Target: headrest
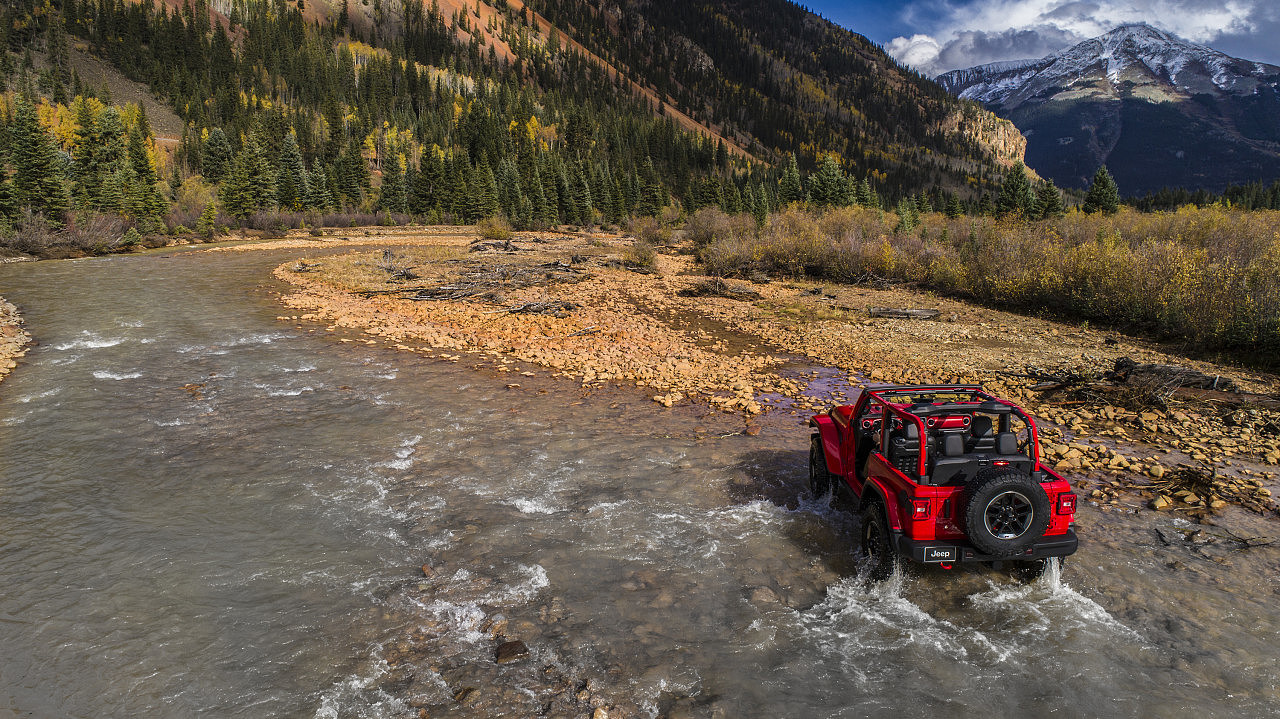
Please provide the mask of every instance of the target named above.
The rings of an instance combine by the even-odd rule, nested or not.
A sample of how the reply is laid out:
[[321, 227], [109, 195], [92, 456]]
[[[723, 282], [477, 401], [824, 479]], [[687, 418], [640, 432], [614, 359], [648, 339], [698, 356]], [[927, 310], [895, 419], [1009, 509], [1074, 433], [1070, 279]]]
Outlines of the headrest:
[[964, 454], [964, 439], [959, 433], [946, 433], [943, 438], [943, 445], [942, 447], [943, 455], [949, 457], [959, 456]]
[[996, 435], [995, 446], [995, 450], [997, 454], [1004, 455], [1012, 455], [1018, 452], [1016, 435], [1011, 432], [1003, 432]]
[[978, 436], [990, 435], [992, 432], [992, 421], [990, 416], [978, 414], [974, 416], [971, 426], [971, 435]]

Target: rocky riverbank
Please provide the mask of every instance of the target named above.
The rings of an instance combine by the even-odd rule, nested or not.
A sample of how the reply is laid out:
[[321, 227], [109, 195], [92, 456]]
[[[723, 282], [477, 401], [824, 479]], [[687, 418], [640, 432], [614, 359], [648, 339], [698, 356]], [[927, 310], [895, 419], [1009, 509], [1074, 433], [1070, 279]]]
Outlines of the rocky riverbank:
[[[748, 432], [759, 425], [758, 414], [797, 423], [812, 411], [843, 402], [852, 388], [864, 382], [973, 382], [1018, 401], [1044, 420], [1045, 460], [1076, 478], [1088, 497], [1102, 505], [1131, 510], [1145, 506], [1204, 519], [1231, 505], [1275, 517], [1276, 464], [1280, 464], [1280, 385], [1275, 376], [1178, 356], [1154, 344], [1106, 331], [1002, 312], [900, 287], [833, 286], [804, 281], [723, 281], [701, 276], [693, 259], [675, 247], [639, 263], [632, 238], [615, 234], [519, 233], [510, 241], [484, 241], [463, 227], [414, 231], [366, 231], [315, 241], [299, 236], [255, 247], [324, 247], [338, 244], [373, 245], [379, 249], [281, 264], [274, 274], [297, 288], [283, 302], [296, 311], [281, 320], [323, 323], [329, 331], [353, 327], [368, 334], [366, 341], [453, 361], [466, 356], [512, 376], [513, 389], [524, 375], [547, 371], [589, 389], [620, 385], [641, 387], [663, 406], [696, 402], [746, 417]], [[1238, 391], [1188, 394], [1171, 387], [1147, 391], [1102, 379], [1125, 358], [1145, 366], [1177, 366], [1228, 382]], [[872, 308], [936, 309], [934, 321], [873, 316]]]
[[18, 359], [25, 355], [26, 349], [31, 340], [30, 336], [23, 328], [22, 318], [16, 307], [0, 298], [0, 382], [16, 368]]

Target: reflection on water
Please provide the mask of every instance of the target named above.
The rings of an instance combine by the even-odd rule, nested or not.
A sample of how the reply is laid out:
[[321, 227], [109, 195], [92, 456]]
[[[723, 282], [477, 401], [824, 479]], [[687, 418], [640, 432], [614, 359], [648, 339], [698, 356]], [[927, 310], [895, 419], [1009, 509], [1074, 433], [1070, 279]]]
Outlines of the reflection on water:
[[[418, 716], [532, 716], [549, 707], [587, 715], [595, 700], [621, 714], [724, 717], [949, 716], [1260, 716], [1280, 710], [1270, 607], [1277, 597], [1274, 576], [1275, 552], [1261, 548], [1235, 566], [1170, 568], [1172, 548], [1153, 550], [1150, 526], [1116, 516], [1085, 512], [1082, 551], [1057, 575], [1023, 587], [994, 572], [925, 570], [878, 586], [859, 580], [849, 553], [856, 520], [803, 490], [807, 429], [775, 425], [759, 436], [699, 439], [684, 426], [699, 421], [630, 395], [580, 403], [575, 389], [528, 380], [520, 390], [463, 367], [346, 344], [278, 324], [270, 293], [255, 284], [281, 256], [124, 258], [0, 267], [2, 293], [23, 307], [39, 344], [0, 391], [0, 712], [46, 716]], [[530, 656], [508, 664], [494, 663], [495, 644], [524, 641]]]

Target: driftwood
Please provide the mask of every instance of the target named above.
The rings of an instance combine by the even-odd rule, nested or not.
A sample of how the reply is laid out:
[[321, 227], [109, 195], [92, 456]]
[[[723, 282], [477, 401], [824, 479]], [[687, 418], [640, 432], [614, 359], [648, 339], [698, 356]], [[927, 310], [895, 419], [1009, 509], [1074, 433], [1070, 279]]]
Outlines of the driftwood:
[[871, 317], [886, 318], [913, 319], [933, 320], [938, 318], [941, 314], [941, 310], [931, 309], [882, 308], [876, 307], [872, 307], [868, 309], [868, 313]]
[[1231, 391], [1235, 389], [1235, 384], [1231, 379], [1217, 375], [1209, 375], [1193, 369], [1173, 365], [1151, 364], [1140, 364], [1127, 357], [1123, 357], [1116, 360], [1114, 368], [1107, 378], [1120, 383], [1143, 386], [1158, 387], [1168, 390], [1179, 388], [1190, 388], [1210, 390]]
[[509, 313], [514, 314], [544, 314], [562, 318], [568, 316], [569, 312], [581, 308], [577, 303], [563, 301], [552, 301], [548, 302], [531, 302], [520, 305], [487, 312], [485, 314]]
[[519, 250], [509, 239], [504, 241], [481, 241], [473, 242], [469, 248], [469, 252], [495, 251], [510, 252], [515, 252]]

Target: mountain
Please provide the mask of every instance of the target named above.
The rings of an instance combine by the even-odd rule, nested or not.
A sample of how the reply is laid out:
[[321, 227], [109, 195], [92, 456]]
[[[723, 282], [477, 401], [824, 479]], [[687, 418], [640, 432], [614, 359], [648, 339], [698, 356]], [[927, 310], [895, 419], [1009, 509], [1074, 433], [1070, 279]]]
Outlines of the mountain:
[[1016, 128], [971, 103], [957, 102], [923, 77], [900, 66], [878, 46], [788, 0], [691, 0], [683, 3], [646, 0], [527, 0], [527, 6], [662, 101], [660, 107], [671, 107], [728, 137], [760, 159], [777, 163], [792, 151], [810, 166], [822, 154], [835, 153], [855, 176], [872, 175], [892, 191], [913, 191], [932, 184], [973, 188], [979, 176], [998, 174], [1024, 155], [1025, 142]]
[[[501, 213], [521, 228], [622, 222], [675, 205], [687, 213], [709, 205], [762, 216], [804, 190], [779, 181], [795, 161], [821, 187], [819, 203], [898, 201], [909, 195], [935, 206], [993, 190], [1000, 175], [1022, 157], [1026, 141], [1012, 124], [895, 63], [881, 48], [787, 0], [692, 0], [680, 4], [639, 0], [320, 0], [17, 0], [0, 4], [0, 91], [20, 96], [25, 133], [37, 115], [67, 163], [47, 163], [41, 177], [63, 188], [77, 210], [123, 213], [149, 231], [196, 224], [216, 195], [218, 210], [243, 222], [270, 225], [272, 213], [341, 213], [415, 216], [430, 222], [471, 222]], [[142, 104], [118, 107], [113, 98], [130, 84], [145, 86], [149, 97], [172, 108], [153, 124]], [[0, 220], [16, 221], [41, 198], [26, 192], [18, 205], [0, 203]], [[92, 77], [77, 58], [87, 54], [119, 72]], [[11, 173], [28, 183], [0, 143], [0, 186]], [[0, 112], [0, 142], [12, 123]], [[47, 209], [56, 224], [62, 204]]]
[[1063, 187], [1084, 187], [1098, 166], [1107, 165], [1125, 194], [1142, 194], [1167, 186], [1221, 190], [1227, 185], [1280, 177], [1280, 67], [1236, 58], [1144, 24], [1127, 25], [1042, 59], [999, 63], [948, 72], [936, 79], [951, 94], [979, 102], [1016, 125], [1027, 138], [1027, 164]]

